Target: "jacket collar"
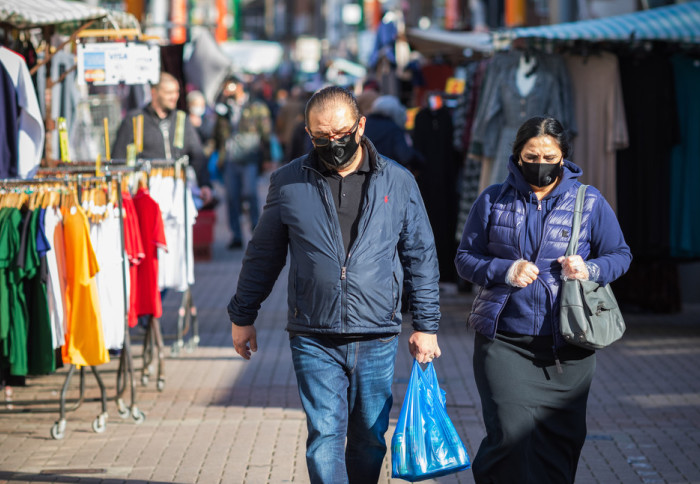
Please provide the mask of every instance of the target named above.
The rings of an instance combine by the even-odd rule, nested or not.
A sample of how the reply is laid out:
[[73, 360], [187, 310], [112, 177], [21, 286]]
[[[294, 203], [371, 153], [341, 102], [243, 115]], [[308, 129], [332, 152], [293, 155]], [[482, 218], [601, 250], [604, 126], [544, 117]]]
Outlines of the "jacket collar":
[[177, 109], [170, 111], [165, 118], [160, 118], [156, 111], [155, 110], [152, 105], [152, 103], [149, 103], [144, 109], [144, 111], [150, 115], [152, 117], [157, 120], [168, 119], [172, 117], [177, 111]]

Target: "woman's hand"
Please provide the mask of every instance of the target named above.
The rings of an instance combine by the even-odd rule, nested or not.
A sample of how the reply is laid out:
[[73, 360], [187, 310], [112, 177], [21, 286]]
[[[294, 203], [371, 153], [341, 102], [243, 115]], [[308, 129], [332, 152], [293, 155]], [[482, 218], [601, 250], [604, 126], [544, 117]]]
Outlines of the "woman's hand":
[[571, 256], [560, 256], [557, 260], [562, 266], [562, 274], [567, 279], [572, 279], [589, 280], [589, 273], [585, 263], [580, 255], [573, 255]]
[[509, 270], [507, 276], [507, 283], [513, 286], [523, 288], [534, 282], [537, 278], [539, 273], [538, 267], [534, 264], [525, 260], [516, 260]]

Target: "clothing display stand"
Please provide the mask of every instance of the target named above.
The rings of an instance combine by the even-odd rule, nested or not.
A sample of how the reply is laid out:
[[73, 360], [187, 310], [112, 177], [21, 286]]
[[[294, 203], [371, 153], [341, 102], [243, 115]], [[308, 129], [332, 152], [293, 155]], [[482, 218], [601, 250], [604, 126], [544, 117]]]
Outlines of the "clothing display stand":
[[[59, 400], [40, 400], [12, 401], [12, 408], [0, 409], [0, 413], [41, 412], [54, 412], [56, 408], [47, 408], [42, 405], [59, 403], [59, 418], [51, 428], [50, 433], [53, 438], [58, 440], [64, 438], [67, 422], [66, 413], [77, 410], [85, 399], [85, 367], [71, 364], [62, 387]], [[117, 384], [118, 390], [116, 399], [120, 416], [125, 418], [131, 415], [136, 423], [142, 423], [145, 418], [144, 414], [136, 408], [131, 359], [129, 333], [125, 330], [125, 336], [120, 358], [120, 366], [118, 371]], [[26, 180], [0, 180], [0, 187], [33, 187], [45, 185], [75, 185], [80, 203], [80, 189], [84, 183], [105, 182], [110, 185], [115, 179], [120, 185], [122, 176], [118, 174], [116, 180], [110, 172], [100, 176], [84, 176], [80, 174], [74, 175], [76, 171], [87, 170], [83, 167], [75, 167], [75, 170], [59, 169], [42, 170], [44, 175], [49, 174], [59, 174], [63, 177], [41, 178]], [[92, 400], [101, 402], [101, 412], [92, 423], [93, 432], [101, 433], [106, 429], [107, 413], [107, 395], [105, 386], [95, 365], [90, 367], [100, 389], [100, 397]], [[78, 367], [80, 371], [79, 396], [73, 399], [68, 399], [67, 394], [73, 375]], [[121, 398], [124, 390], [123, 384], [127, 379], [131, 380], [131, 405], [128, 409]], [[121, 190], [118, 189], [119, 220], [120, 226], [122, 250], [124, 247]], [[128, 308], [126, 299], [124, 299], [125, 323], [128, 328]], [[122, 282], [126, 290], [126, 275], [122, 264]], [[122, 382], [121, 392], [119, 389], [120, 382]], [[67, 408], [68, 403], [73, 405]]]
[[[127, 277], [125, 262], [122, 258], [121, 266], [122, 270], [123, 304], [124, 310], [124, 342], [117, 371], [116, 392], [115, 400], [118, 408], [118, 415], [125, 420], [131, 416], [136, 423], [142, 423], [145, 419], [145, 415], [138, 408], [136, 404], [136, 393], [133, 372], [133, 363], [130, 338], [128, 321], [129, 305], [127, 297]], [[142, 171], [142, 165], [129, 166], [119, 161], [111, 161], [101, 164], [101, 168], [105, 173], [105, 177], [113, 177], [118, 183], [117, 195], [119, 214], [120, 242], [122, 255], [126, 253], [125, 242], [123, 198], [121, 189], [123, 174], [134, 173]], [[61, 175], [94, 172], [97, 168], [96, 162], [73, 162], [63, 164], [57, 167], [40, 169], [38, 174], [46, 174]], [[130, 390], [130, 405], [126, 405], [124, 398], [127, 382]], [[81, 175], [77, 174], [78, 188], [80, 188], [80, 182], [85, 180]]]

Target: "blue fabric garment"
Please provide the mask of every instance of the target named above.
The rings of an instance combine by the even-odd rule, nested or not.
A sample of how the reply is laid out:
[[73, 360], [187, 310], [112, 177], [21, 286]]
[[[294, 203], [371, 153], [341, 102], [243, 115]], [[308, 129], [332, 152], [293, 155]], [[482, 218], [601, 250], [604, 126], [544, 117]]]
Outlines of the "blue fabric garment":
[[40, 258], [44, 257], [48, 251], [52, 248], [50, 243], [46, 235], [45, 228], [45, 214], [46, 210], [41, 207], [38, 219], [38, 229], [36, 233], [36, 249], [38, 253]]
[[389, 426], [389, 416], [393, 401], [391, 388], [399, 336], [365, 340], [299, 335], [290, 339], [293, 362], [303, 407], [307, 417], [308, 436], [306, 458], [311, 483], [318, 484], [370, 483], [378, 481], [387, 447], [384, 436]]
[[672, 149], [671, 162], [671, 176], [670, 237], [671, 255], [675, 257], [690, 258], [700, 258], [700, 194], [698, 187], [700, 180], [700, 90], [700, 62], [685, 55], [677, 55], [671, 59], [675, 78], [677, 106], [681, 142]]
[[374, 68], [381, 57], [386, 57], [392, 64], [396, 64], [395, 50], [395, 44], [398, 34], [398, 30], [394, 21], [390, 21], [388, 22], [382, 21], [377, 28], [374, 47], [369, 59], [369, 64], [370, 68]]
[[410, 297], [414, 329], [430, 333], [437, 332], [440, 316], [437, 259], [432, 231], [415, 179], [409, 171], [378, 154], [370, 141], [363, 137], [362, 148], [368, 151], [372, 168], [358, 227], [358, 235], [349, 252], [345, 253], [340, 226], [327, 179], [316, 169], [315, 151], [286, 165], [272, 173], [266, 206], [247, 249], [236, 292], [228, 307], [230, 319], [239, 325], [253, 324], [261, 304], [270, 292], [290, 253], [288, 288], [288, 330], [294, 332], [343, 335], [400, 333], [401, 327], [401, 295], [404, 284]]
[[[491, 339], [498, 329], [524, 335], [545, 335], [555, 333], [557, 345], [565, 344], [559, 334], [558, 312], [561, 266], [556, 259], [565, 254], [570, 237], [574, 206], [581, 169], [569, 161], [565, 161], [563, 180], [547, 197], [538, 202], [511, 156], [509, 163], [509, 175], [505, 183], [487, 188], [477, 200], [467, 221], [455, 261], [460, 276], [482, 287], [474, 302], [468, 324]], [[600, 277], [595, 281], [604, 285], [620, 277], [629, 267], [631, 255], [613, 211], [597, 189], [589, 187], [586, 194], [578, 251], [584, 260], [596, 264], [600, 270]], [[513, 262], [519, 259], [528, 260], [536, 264], [540, 272], [537, 280], [525, 288], [513, 288], [506, 283], [506, 275]]]
[[0, 113], [3, 113], [0, 117], [0, 178], [13, 178], [18, 176], [18, 135], [19, 129], [18, 118], [19, 110], [16, 90], [12, 79], [4, 66], [0, 62]]

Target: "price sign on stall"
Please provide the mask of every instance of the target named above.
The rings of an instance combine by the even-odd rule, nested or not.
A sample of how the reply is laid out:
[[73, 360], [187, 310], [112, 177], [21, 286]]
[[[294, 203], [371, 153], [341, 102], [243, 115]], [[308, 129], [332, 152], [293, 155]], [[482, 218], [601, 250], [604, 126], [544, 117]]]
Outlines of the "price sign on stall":
[[160, 55], [158, 46], [141, 43], [132, 43], [106, 42], [104, 43], [90, 43], [78, 45], [78, 80], [80, 84], [104, 85], [157, 83], [159, 78], [160, 68]]

